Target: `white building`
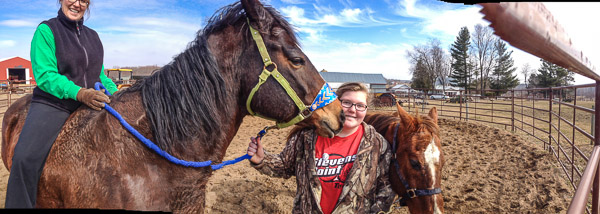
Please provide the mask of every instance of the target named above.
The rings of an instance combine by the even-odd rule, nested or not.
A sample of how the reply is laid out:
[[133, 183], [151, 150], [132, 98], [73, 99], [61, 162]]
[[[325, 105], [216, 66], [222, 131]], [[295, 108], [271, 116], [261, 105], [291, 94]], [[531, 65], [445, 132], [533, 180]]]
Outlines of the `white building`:
[[386, 93], [387, 82], [385, 78], [384, 78], [382, 74], [371, 74], [355, 73], [333, 72], [319, 72], [321, 75], [334, 91], [340, 86], [344, 83], [349, 82], [360, 82], [365, 84], [369, 89], [371, 93]]

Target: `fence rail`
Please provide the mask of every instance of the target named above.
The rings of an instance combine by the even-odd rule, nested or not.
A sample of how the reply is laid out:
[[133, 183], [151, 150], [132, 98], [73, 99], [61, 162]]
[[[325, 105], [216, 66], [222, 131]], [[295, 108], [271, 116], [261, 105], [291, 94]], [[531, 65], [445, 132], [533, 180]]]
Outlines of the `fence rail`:
[[[22, 95], [33, 92], [33, 89], [37, 86], [34, 84], [29, 84], [25, 81], [14, 81], [0, 80], [0, 109], [4, 109], [11, 105], [14, 101], [22, 96]], [[5, 113], [2, 111], [2, 115]]]

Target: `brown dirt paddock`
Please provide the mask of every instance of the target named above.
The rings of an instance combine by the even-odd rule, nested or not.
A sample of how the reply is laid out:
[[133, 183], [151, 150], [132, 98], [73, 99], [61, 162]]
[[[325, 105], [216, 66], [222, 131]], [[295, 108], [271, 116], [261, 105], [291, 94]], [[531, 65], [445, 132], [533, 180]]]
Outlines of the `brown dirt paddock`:
[[[508, 131], [490, 127], [479, 123], [465, 122], [449, 119], [440, 119], [442, 148], [446, 161], [444, 170], [442, 187], [446, 213], [565, 213], [574, 192], [567, 181], [562, 177], [564, 174], [548, 151], [543, 151], [541, 145], [527, 142]], [[273, 178], [260, 174], [245, 161], [217, 171], [212, 176], [207, 187], [206, 213], [290, 213], [296, 187], [295, 178], [285, 179]], [[237, 158], [245, 153], [250, 137], [273, 122], [254, 117], [246, 117], [228, 150], [225, 160]], [[283, 148], [288, 129], [270, 131], [263, 140], [265, 146], [269, 151], [278, 152]], [[0, 205], [4, 206], [5, 195], [8, 172], [4, 167], [0, 167]], [[393, 213], [409, 213], [406, 207], [394, 211]]]

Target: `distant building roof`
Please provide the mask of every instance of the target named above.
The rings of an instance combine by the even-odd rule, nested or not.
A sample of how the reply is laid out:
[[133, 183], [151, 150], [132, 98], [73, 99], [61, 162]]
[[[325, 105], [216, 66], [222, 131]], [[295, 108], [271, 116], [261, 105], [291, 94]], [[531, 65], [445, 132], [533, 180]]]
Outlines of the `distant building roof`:
[[382, 74], [369, 74], [355, 73], [333, 72], [320, 72], [321, 76], [328, 82], [359, 82], [371, 84], [387, 84], [386, 80], [383, 76]]
[[398, 84], [400, 85], [396, 85], [391, 88], [392, 89], [407, 89], [411, 87], [407, 85]]
[[464, 88], [460, 87], [448, 86], [444, 87], [441, 85], [436, 85], [435, 88], [437, 90], [444, 90], [442, 89], [449, 90], [464, 90]]
[[527, 87], [527, 85], [522, 83], [518, 85], [513, 89], [519, 90], [528, 88]]
[[11, 59], [16, 58], [21, 58], [19, 59], [30, 61], [26, 59], [18, 56], [13, 56], [15, 57], [11, 57], [0, 59], [0, 63], [1, 62]]

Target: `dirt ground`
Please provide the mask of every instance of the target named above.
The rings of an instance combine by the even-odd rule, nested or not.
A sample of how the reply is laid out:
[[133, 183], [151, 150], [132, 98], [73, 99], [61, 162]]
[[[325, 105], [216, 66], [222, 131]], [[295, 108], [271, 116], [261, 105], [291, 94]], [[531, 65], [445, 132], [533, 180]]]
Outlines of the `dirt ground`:
[[[573, 195], [573, 191], [560, 168], [555, 163], [553, 157], [539, 146], [529, 143], [507, 131], [476, 123], [470, 123], [449, 119], [440, 119], [442, 148], [446, 161], [443, 172], [442, 189], [445, 203], [444, 208], [447, 213], [565, 213]], [[295, 193], [295, 178], [285, 179], [273, 178], [260, 174], [246, 163], [225, 167], [213, 174], [207, 189], [207, 213], [290, 213]], [[230, 146], [225, 159], [231, 159], [243, 155], [249, 142], [249, 138], [271, 122], [258, 118], [246, 117], [242, 126]], [[271, 131], [263, 140], [265, 146], [269, 151], [278, 152], [282, 150], [288, 129]], [[408, 213], [408, 208], [402, 207], [392, 213]]]
[[[574, 191], [563, 177], [564, 173], [555, 163], [553, 157], [539, 146], [527, 142], [509, 132], [477, 123], [470, 123], [447, 119], [440, 119], [442, 148], [446, 161], [443, 172], [442, 190], [445, 202], [444, 207], [447, 213], [565, 213]], [[273, 178], [260, 174], [245, 161], [235, 165], [226, 167], [213, 173], [207, 188], [206, 213], [290, 213], [296, 187], [295, 178], [285, 179]], [[229, 160], [244, 155], [250, 138], [267, 125], [272, 125], [272, 122], [254, 117], [246, 117], [243, 124], [230, 146], [225, 159]], [[278, 152], [283, 148], [288, 129], [270, 131], [262, 141], [269, 151]], [[0, 170], [0, 206], [4, 205], [8, 171], [2, 166]], [[408, 208], [395, 209], [393, 213], [408, 213]]]

